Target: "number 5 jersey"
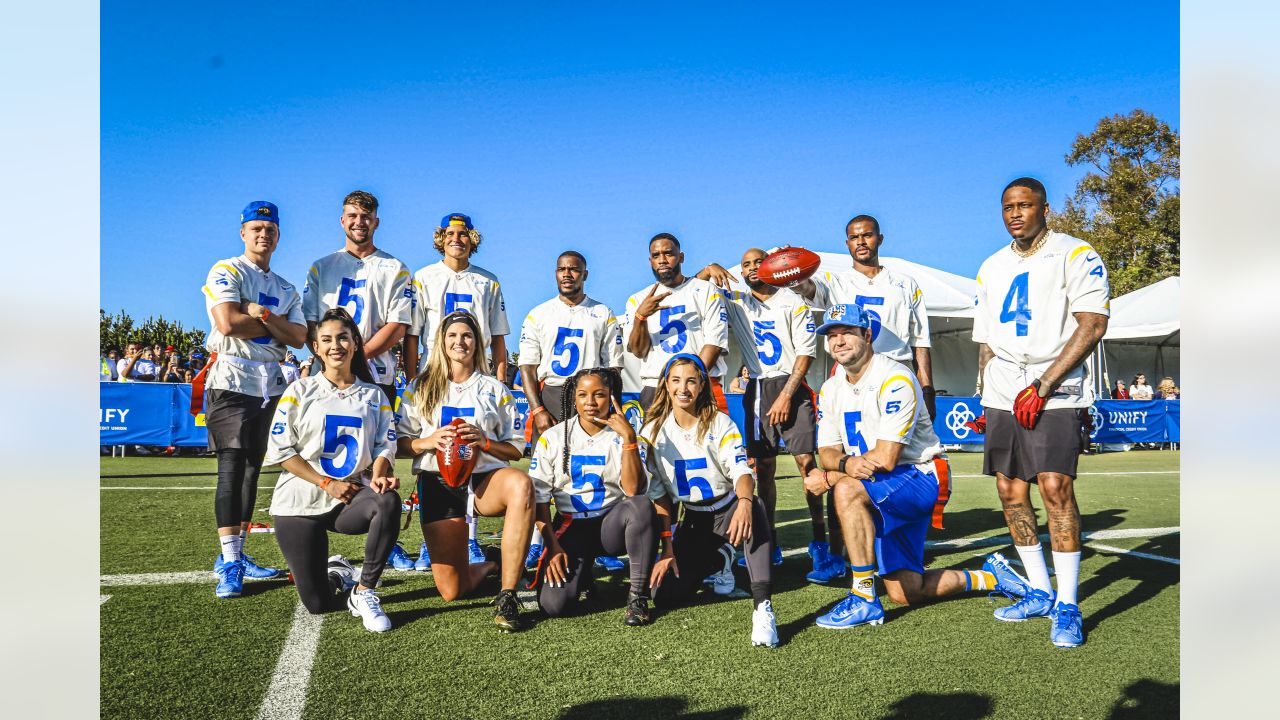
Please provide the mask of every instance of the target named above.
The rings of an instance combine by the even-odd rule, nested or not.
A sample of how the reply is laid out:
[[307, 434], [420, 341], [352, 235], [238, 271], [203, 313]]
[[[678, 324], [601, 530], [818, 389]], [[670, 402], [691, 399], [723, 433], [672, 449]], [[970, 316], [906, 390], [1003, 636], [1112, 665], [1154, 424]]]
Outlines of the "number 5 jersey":
[[552, 386], [561, 386], [570, 377], [580, 370], [599, 367], [622, 367], [623, 340], [620, 326], [607, 306], [586, 296], [578, 305], [568, 305], [557, 296], [535, 307], [526, 318], [521, 333], [519, 347], [520, 365], [535, 365], [538, 369], [538, 380]]

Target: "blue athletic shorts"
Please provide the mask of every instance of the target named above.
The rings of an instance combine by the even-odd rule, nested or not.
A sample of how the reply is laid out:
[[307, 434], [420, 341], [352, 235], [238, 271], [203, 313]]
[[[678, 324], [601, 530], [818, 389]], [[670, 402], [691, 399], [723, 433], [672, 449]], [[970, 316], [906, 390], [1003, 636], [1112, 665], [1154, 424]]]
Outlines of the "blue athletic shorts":
[[863, 480], [862, 483], [878, 512], [875, 516], [876, 534], [875, 547], [879, 572], [882, 576], [901, 570], [908, 570], [923, 574], [924, 545], [934, 506], [938, 498], [939, 488], [936, 476], [932, 473], [923, 472], [914, 465], [901, 465], [887, 473], [877, 473], [873, 481]]

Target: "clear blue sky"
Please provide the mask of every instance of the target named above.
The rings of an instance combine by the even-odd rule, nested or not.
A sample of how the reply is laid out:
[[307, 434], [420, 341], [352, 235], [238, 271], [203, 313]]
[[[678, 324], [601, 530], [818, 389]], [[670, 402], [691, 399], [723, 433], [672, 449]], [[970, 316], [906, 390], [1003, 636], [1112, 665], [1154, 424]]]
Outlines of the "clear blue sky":
[[984, 257], [1007, 241], [998, 212], [999, 191], [1008, 180], [1027, 173], [1043, 179], [1059, 205], [1085, 170], [1062, 162], [1072, 141], [1103, 117], [1140, 107], [1179, 127], [1178, 4], [1073, 3], [1058, 9], [1025, 4], [1007, 10], [954, 4], [893, 9], [799, 9], [778, 3], [673, 4], [626, 11], [595, 3], [466, 8], [459, 4], [406, 9], [395, 3], [146, 4], [114, 1], [102, 7], [102, 307], [141, 316], [160, 314], [203, 329], [207, 324], [199, 288], [212, 262], [241, 253], [237, 213], [250, 200], [267, 199], [281, 206], [282, 238], [272, 268], [300, 285], [310, 261], [341, 247], [340, 199], [356, 187], [374, 192], [382, 203], [376, 243], [415, 269], [440, 259], [430, 244], [431, 230], [447, 211], [469, 212], [486, 239], [475, 261], [502, 279], [514, 333], [529, 308], [553, 295], [553, 260], [562, 249], [580, 249], [590, 260], [589, 293], [620, 312], [626, 296], [650, 282], [645, 241], [658, 231], [672, 231], [684, 242], [690, 273], [711, 260], [733, 263], [747, 246], [803, 245], [815, 250], [842, 251], [844, 221], [860, 212], [877, 215], [886, 235], [885, 253], [972, 277]]

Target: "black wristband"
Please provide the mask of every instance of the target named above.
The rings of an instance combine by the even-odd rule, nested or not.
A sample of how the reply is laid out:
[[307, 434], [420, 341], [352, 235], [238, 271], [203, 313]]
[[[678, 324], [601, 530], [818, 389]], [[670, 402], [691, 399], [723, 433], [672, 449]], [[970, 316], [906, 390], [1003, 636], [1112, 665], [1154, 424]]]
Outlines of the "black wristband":
[[845, 454], [842, 458], [839, 464], [839, 471], [843, 474], [848, 474], [846, 470], [846, 463], [853, 457]]

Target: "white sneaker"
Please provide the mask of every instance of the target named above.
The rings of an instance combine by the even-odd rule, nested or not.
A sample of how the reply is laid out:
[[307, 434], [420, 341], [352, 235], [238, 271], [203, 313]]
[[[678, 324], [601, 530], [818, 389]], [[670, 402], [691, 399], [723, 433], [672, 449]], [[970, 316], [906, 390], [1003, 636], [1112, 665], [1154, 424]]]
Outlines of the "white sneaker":
[[334, 583], [336, 592], [345, 592], [355, 587], [355, 569], [344, 556], [339, 554], [328, 557], [327, 571], [329, 576]]
[[371, 589], [366, 589], [362, 591], [353, 591], [348, 598], [347, 606], [353, 616], [362, 617], [363, 624], [366, 630], [373, 632], [384, 632], [389, 630], [392, 626], [390, 619], [381, 609], [379, 596]]
[[779, 642], [776, 625], [776, 618], [772, 608], [771, 600], [765, 600], [753, 611], [752, 620], [752, 630], [751, 637], [753, 646], [776, 647]]

